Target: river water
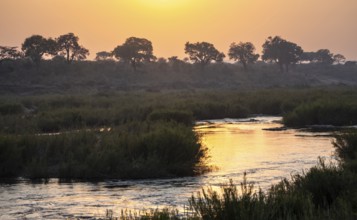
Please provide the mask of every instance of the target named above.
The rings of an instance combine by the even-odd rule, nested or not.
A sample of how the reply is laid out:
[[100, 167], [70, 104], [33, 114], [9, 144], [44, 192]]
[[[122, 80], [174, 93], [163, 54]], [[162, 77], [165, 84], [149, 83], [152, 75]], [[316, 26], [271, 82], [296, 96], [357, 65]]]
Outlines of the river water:
[[278, 123], [279, 117], [257, 117], [242, 120], [228, 119], [197, 122], [195, 130], [202, 135], [202, 141], [209, 149], [210, 158], [209, 163], [217, 168], [217, 170], [198, 177], [192, 177], [172, 179], [165, 179], [116, 181], [61, 183], [54, 178], [45, 183], [34, 183], [22, 179], [9, 183], [0, 183], [0, 219], [34, 219], [99, 218], [105, 216], [106, 210], [114, 210], [114, 215], [118, 215], [122, 209], [135, 209], [169, 207], [174, 206], [180, 209], [185, 205], [192, 194], [209, 185], [218, 189], [222, 183], [227, 183], [231, 178], [237, 185], [242, 181], [243, 172], [247, 173], [248, 181], [253, 182], [255, 186], [267, 190], [271, 184], [279, 182], [283, 178], [289, 178], [292, 174], [301, 172], [317, 164], [319, 156], [333, 161], [333, 153], [332, 138], [324, 133], [312, 133], [293, 130], [277, 131], [270, 131], [262, 129], [281, 127]]

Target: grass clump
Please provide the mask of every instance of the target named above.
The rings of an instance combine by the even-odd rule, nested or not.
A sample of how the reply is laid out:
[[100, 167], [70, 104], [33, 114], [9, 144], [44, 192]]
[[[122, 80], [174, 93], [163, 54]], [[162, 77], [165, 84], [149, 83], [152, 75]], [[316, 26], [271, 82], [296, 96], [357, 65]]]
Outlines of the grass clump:
[[144, 123], [133, 123], [114, 128], [107, 132], [91, 131], [92, 130], [66, 133], [55, 135], [27, 135], [23, 136], [7, 135], [0, 136], [0, 177], [14, 177], [23, 176], [31, 178], [46, 178], [50, 177], [65, 178], [140, 178], [171, 177], [197, 175], [206, 169], [205, 160], [208, 151], [201, 145], [199, 137], [190, 127], [172, 122], [146, 122]]
[[291, 112], [284, 116], [284, 123], [288, 126], [296, 127], [300, 127], [308, 125], [333, 125], [337, 126], [350, 125], [357, 125], [357, 119], [356, 117], [357, 113], [357, 103], [354, 101], [350, 102], [346, 100], [341, 101], [337, 99], [338, 100], [321, 100], [310, 103], [302, 104], [297, 107]]

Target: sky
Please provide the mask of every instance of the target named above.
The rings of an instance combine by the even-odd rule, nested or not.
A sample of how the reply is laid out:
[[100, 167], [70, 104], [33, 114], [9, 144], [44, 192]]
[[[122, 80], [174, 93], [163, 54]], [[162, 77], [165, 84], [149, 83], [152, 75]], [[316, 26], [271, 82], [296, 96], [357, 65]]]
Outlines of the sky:
[[217, 49], [227, 54], [231, 42], [251, 42], [256, 46], [258, 54], [262, 51], [261, 46], [267, 37], [278, 35], [301, 46], [306, 51], [316, 51], [320, 49], [330, 49], [333, 54], [341, 53], [349, 60], [357, 60], [357, 0], [0, 0], [0, 46], [21, 46], [25, 38], [35, 34], [53, 38], [71, 32], [79, 36], [80, 44], [91, 51], [90, 59], [94, 58], [96, 53], [100, 51], [111, 51], [118, 45], [124, 43], [125, 39], [133, 36], [147, 39], [153, 42], [154, 54], [158, 57], [166, 57], [174, 56], [185, 57], [184, 50], [184, 45], [187, 41], [192, 42], [206, 41], [214, 44]]

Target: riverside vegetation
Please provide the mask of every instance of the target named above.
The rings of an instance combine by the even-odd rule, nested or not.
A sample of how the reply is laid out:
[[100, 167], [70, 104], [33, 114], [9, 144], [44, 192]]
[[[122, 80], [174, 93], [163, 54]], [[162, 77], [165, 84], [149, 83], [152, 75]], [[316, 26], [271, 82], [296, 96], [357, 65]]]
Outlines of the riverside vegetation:
[[[47, 95], [25, 96], [5, 95], [0, 98], [0, 177], [26, 177], [34, 179], [55, 177], [63, 179], [83, 179], [175, 177], [200, 174], [211, 169], [205, 163], [209, 153], [201, 143], [200, 138], [193, 130], [194, 120], [200, 120], [229, 117], [240, 118], [255, 114], [283, 115], [283, 123], [288, 126], [302, 127], [314, 124], [356, 125], [357, 90], [353, 88], [335, 88], [285, 89], [277, 89], [244, 91], [214, 90], [157, 92], [132, 92], [98, 93], [90, 95]], [[245, 178], [240, 189], [232, 182], [222, 186], [222, 192], [215, 192], [209, 188], [193, 196], [189, 201], [190, 212], [181, 214], [174, 210], [167, 209], [136, 213], [132, 212], [123, 212], [120, 219], [208, 219], [356, 219], [357, 207], [356, 175], [357, 136], [356, 132], [338, 135], [335, 142], [336, 152], [340, 165], [331, 165], [322, 161], [315, 167], [301, 175], [297, 175], [274, 186], [267, 192], [255, 191]], [[114, 219], [112, 212], [108, 210], [107, 219]]]
[[355, 125], [357, 112], [357, 89], [337, 88], [335, 89], [282, 89], [260, 90], [247, 92], [219, 91], [178, 91], [162, 93], [131, 92], [85, 95], [10, 96], [2, 96], [0, 104], [0, 177], [59, 178], [145, 178], [196, 175], [209, 170], [205, 162], [209, 155], [206, 148], [201, 144], [199, 136], [193, 131], [194, 120], [212, 119], [229, 117], [234, 118], [246, 117], [253, 114], [283, 115], [283, 121], [285, 125], [298, 127], [317, 124], [348, 125]]

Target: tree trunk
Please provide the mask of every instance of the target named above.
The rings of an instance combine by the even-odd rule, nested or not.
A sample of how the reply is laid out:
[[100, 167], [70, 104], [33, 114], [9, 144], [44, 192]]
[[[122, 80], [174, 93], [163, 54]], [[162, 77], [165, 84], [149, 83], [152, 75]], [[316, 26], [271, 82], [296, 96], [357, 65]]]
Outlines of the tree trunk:
[[243, 66], [245, 71], [247, 71], [247, 66], [246, 62], [242, 62]]
[[66, 49], [67, 57], [67, 63], [70, 64], [70, 53], [69, 49]]
[[135, 60], [131, 60], [131, 65], [135, 72], [136, 72], [137, 68], [136, 67], [136, 61]]

